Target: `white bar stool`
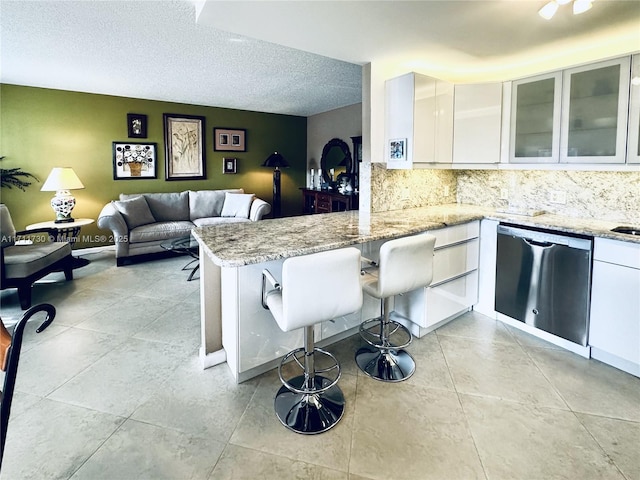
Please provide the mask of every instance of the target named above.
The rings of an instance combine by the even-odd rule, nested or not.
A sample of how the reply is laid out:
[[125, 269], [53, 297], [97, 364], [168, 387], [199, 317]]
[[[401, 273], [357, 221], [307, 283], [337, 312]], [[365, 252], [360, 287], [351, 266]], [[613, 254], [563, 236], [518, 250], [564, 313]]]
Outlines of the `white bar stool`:
[[360, 335], [369, 345], [361, 348], [357, 351], [355, 357], [358, 367], [367, 375], [378, 380], [388, 382], [398, 382], [408, 378], [415, 372], [415, 362], [409, 353], [404, 350], [412, 341], [411, 332], [403, 325], [390, 319], [390, 301], [393, 296], [427, 286], [431, 283], [433, 275], [433, 257], [436, 238], [432, 235], [422, 234], [396, 239], [385, 242], [380, 249], [379, 262], [377, 266], [377, 275], [366, 272], [361, 286], [368, 295], [381, 299], [381, 316], [364, 322], [360, 326]]
[[[341, 374], [339, 363], [333, 355], [314, 346], [314, 324], [354, 312], [361, 308], [363, 296], [360, 284], [360, 250], [351, 247], [286, 259], [283, 264], [281, 285], [277, 282], [268, 270], [263, 270], [262, 293], [262, 305], [270, 310], [280, 328], [285, 332], [304, 327], [304, 347], [289, 352], [281, 361], [277, 370], [282, 384], [275, 398], [275, 409], [277, 417], [284, 426], [298, 433], [305, 434], [321, 433], [330, 429], [339, 421], [344, 412], [344, 396], [337, 384]], [[290, 358], [294, 361], [290, 364], [301, 369], [300, 374], [288, 379], [283, 377], [283, 366]], [[330, 359], [331, 365], [323, 370], [316, 367], [315, 354], [322, 354]], [[267, 283], [271, 284], [271, 289], [267, 292]], [[321, 375], [330, 373], [331, 377]]]

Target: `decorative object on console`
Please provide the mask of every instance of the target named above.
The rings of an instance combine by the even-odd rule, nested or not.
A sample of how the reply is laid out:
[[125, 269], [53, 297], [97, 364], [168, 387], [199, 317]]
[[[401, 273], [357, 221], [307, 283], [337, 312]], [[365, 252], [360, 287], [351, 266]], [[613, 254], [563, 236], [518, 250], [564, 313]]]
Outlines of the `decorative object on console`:
[[114, 180], [127, 179], [142, 179], [157, 178], [156, 165], [156, 157], [157, 143], [131, 143], [113, 142], [113, 176]]
[[147, 115], [141, 114], [127, 114], [127, 129], [129, 138], [147, 138]]
[[71, 167], [55, 167], [52, 170], [40, 191], [56, 191], [56, 195], [51, 199], [51, 205], [56, 215], [55, 223], [60, 223], [73, 222], [74, 220], [70, 215], [76, 203], [75, 198], [71, 195], [70, 190], [79, 189], [84, 189], [84, 186]]
[[214, 151], [235, 151], [246, 152], [246, 129], [235, 129], [216, 127], [213, 132], [214, 134]]
[[281, 154], [275, 152], [266, 159], [262, 165], [264, 167], [274, 168], [273, 179], [273, 215], [275, 219], [281, 216], [281, 190], [280, 186], [281, 174], [280, 168], [286, 168], [290, 166]]
[[223, 158], [223, 174], [233, 174], [237, 173], [237, 159], [235, 158]]
[[323, 148], [320, 164], [322, 173], [322, 182], [328, 188], [335, 188], [335, 173], [338, 172], [338, 175], [344, 173], [351, 176], [352, 157], [348, 146], [345, 142], [338, 138], [332, 138]]
[[193, 180], [206, 178], [205, 163], [205, 117], [201, 116], [170, 114], [163, 114], [164, 122], [165, 162], [165, 180]]

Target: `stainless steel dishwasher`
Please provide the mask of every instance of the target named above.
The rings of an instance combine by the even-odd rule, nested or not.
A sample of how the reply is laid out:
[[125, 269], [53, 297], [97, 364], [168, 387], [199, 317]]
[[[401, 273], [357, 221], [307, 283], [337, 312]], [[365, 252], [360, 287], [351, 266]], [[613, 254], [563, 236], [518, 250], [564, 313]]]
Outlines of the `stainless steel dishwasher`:
[[586, 347], [588, 333], [592, 260], [592, 241], [591, 237], [571, 236], [558, 233], [500, 224], [497, 231], [497, 249], [495, 310], [509, 317]]

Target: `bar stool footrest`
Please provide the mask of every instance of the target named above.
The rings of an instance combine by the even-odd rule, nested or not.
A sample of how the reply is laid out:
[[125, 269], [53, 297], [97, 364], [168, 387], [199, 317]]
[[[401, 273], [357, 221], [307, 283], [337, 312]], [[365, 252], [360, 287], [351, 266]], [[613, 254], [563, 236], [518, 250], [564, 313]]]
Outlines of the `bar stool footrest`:
[[[393, 320], [389, 321], [390, 327], [389, 336], [383, 339], [382, 330], [383, 322], [380, 316], [365, 321], [360, 324], [359, 332], [362, 339], [373, 347], [380, 349], [394, 349], [399, 350], [407, 347], [412, 342], [412, 334], [405, 326], [400, 323]], [[402, 335], [407, 338], [400, 341], [395, 340]]]
[[[284, 387], [298, 394], [322, 394], [336, 385], [341, 377], [341, 370], [339, 362], [334, 355], [320, 348], [315, 347], [313, 351], [313, 355], [320, 354], [330, 358], [331, 362], [330, 366], [321, 369], [316, 368], [312, 377], [318, 378], [322, 378], [327, 381], [322, 383], [314, 382], [313, 386], [309, 387], [302, 383], [298, 385], [297, 378], [308, 378], [312, 376], [306, 373], [304, 367], [304, 357], [305, 349], [301, 347], [290, 352], [281, 359], [278, 368], [278, 375]], [[283, 368], [291, 357], [293, 360], [292, 364], [297, 364], [303, 375], [297, 375], [288, 380], [284, 377]], [[330, 378], [318, 375], [328, 373], [334, 371], [335, 378]], [[301, 362], [298, 356], [301, 352], [303, 358]]]

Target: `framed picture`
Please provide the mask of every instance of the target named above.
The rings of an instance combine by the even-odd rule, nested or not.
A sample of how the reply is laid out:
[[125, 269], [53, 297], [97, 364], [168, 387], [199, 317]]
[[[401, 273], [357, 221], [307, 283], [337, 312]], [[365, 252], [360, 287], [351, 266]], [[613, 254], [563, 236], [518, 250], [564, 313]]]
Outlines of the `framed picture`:
[[237, 159], [235, 158], [223, 158], [223, 174], [233, 174], [237, 173], [236, 171]]
[[128, 138], [147, 138], [147, 115], [141, 114], [134, 114], [130, 113], [132, 114], [127, 114], [127, 122]]
[[217, 127], [214, 130], [214, 151], [235, 151], [246, 152], [246, 129], [233, 129]]
[[114, 180], [127, 179], [157, 179], [156, 158], [157, 143], [152, 143], [112, 142], [113, 162], [113, 176]]
[[205, 117], [201, 116], [170, 114], [163, 114], [164, 122], [165, 164], [165, 180], [190, 180], [206, 178], [205, 165]]
[[389, 156], [388, 160], [394, 162], [401, 162], [407, 160], [407, 139], [390, 139], [389, 142]]

